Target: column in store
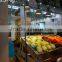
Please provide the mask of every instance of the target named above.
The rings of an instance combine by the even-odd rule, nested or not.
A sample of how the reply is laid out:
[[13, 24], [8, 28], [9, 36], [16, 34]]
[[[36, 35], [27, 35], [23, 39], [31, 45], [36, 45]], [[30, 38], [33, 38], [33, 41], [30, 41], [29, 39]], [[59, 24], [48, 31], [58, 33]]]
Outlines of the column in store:
[[[9, 58], [8, 47], [8, 28], [4, 26], [8, 26], [8, 20], [7, 22], [8, 13], [7, 2], [0, 2], [0, 39], [1, 37], [0, 42], [0, 49], [1, 47], [0, 54], [1, 52], [0, 58], [0, 62], [9, 62]], [[5, 33], [5, 31], [6, 31], [6, 32]]]

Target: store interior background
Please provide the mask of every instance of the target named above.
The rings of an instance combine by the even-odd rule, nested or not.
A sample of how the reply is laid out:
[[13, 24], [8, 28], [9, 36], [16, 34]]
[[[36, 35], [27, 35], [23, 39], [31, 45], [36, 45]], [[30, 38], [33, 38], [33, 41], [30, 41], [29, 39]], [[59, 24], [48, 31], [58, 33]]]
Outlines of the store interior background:
[[[10, 38], [11, 36], [12, 42], [15, 38], [15, 29], [13, 28], [17, 28], [16, 27], [15, 23], [16, 19], [21, 18], [21, 20], [19, 22], [21, 26], [21, 32], [20, 32], [22, 36], [25, 36], [25, 31], [27, 34], [28, 35], [37, 33], [35, 34], [41, 34], [41, 33], [45, 34], [49, 33], [47, 34], [53, 34], [62, 36], [62, 0], [16, 0], [13, 2], [8, 2], [7, 4], [3, 3], [3, 6], [1, 3], [2, 8], [0, 8], [1, 9], [0, 14], [1, 15], [1, 12], [3, 14], [2, 17], [0, 16], [0, 20], [2, 21], [0, 24], [0, 25], [4, 25], [3, 24], [4, 20], [5, 22], [4, 24], [9, 25], [9, 30], [12, 32], [9, 32], [9, 36]], [[1, 37], [2, 35], [2, 40], [0, 41], [3, 41], [3, 42], [0, 43], [3, 44], [1, 47], [2, 47], [2, 50], [5, 55], [2, 54], [2, 61], [0, 62], [3, 62], [3, 57], [4, 59], [4, 62], [10, 62], [6, 60], [8, 60], [9, 52], [11, 51], [8, 51], [8, 42], [5, 42], [5, 46], [3, 47], [3, 45], [4, 45], [3, 37], [8, 38], [7, 34], [8, 34], [7, 32], [6, 34], [5, 32], [5, 37], [3, 33], [2, 32]], [[5, 12], [1, 10], [7, 10]], [[6, 21], [5, 20], [6, 17], [8, 21]], [[6, 45], [6, 48], [3, 48], [5, 47]], [[7, 58], [5, 59], [6, 56]], [[5, 13], [5, 17], [4, 15]], [[8, 41], [7, 39], [6, 41]], [[5, 52], [6, 50], [6, 54]]]
[[[15, 38], [15, 29], [13, 28], [16, 28], [16, 23], [15, 25], [16, 19], [20, 18], [19, 24], [20, 23], [21, 23], [20, 26], [21, 26], [20, 29], [20, 33], [21, 35], [19, 36], [23, 37], [24, 36], [25, 38], [26, 35], [39, 34], [51, 34], [58, 35], [62, 36], [62, 5], [61, 0], [16, 0], [16, 1], [12, 3], [13, 2], [8, 2], [8, 14], [9, 12], [8, 22], [10, 26], [9, 30], [12, 31], [8, 33], [12, 35], [8, 35], [12, 37], [11, 38], [13, 41]], [[26, 62], [27, 62], [28, 59], [26, 57]]]
[[[14, 23], [16, 18], [21, 17], [21, 19], [27, 19], [24, 21], [24, 20], [21, 22], [21, 25], [24, 25], [24, 22], [26, 21], [26, 24], [27, 32], [31, 32], [29, 31], [33, 32], [31, 33], [38, 32], [42, 33], [40, 32], [44, 33], [42, 32], [46, 33], [44, 32], [50, 33], [48, 32], [57, 34], [61, 35], [60, 31], [61, 33], [62, 31], [62, 26], [61, 28], [62, 22], [62, 7], [61, 0], [44, 0], [46, 1], [42, 0], [23, 0], [25, 1], [20, 0], [22, 1], [16, 0], [15, 1], [14, 3], [9, 2], [8, 5], [8, 11], [9, 15], [8, 19], [10, 20], [8, 22], [11, 26], [12, 24], [14, 28], [15, 27], [15, 23]], [[15, 13], [17, 13], [18, 11], [18, 16], [16, 15], [15, 17]], [[24, 17], [24, 13], [25, 12], [26, 13]], [[23, 26], [21, 30], [23, 31]], [[10, 30], [12, 29], [10, 28], [9, 28]], [[24, 11], [23, 13], [23, 9]], [[14, 34], [13, 32], [12, 34]], [[22, 6], [24, 7], [21, 7]]]

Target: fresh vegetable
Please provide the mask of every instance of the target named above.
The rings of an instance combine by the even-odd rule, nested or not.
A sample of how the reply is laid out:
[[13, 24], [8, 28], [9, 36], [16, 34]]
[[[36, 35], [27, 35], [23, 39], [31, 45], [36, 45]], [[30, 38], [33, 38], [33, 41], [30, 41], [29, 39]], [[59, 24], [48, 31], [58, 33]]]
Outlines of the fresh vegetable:
[[55, 45], [42, 39], [42, 37], [38, 35], [39, 36], [35, 35], [37, 36], [29, 36], [25, 39], [27, 39], [27, 44], [31, 46], [33, 49], [39, 53], [48, 52], [51, 50], [55, 49]]

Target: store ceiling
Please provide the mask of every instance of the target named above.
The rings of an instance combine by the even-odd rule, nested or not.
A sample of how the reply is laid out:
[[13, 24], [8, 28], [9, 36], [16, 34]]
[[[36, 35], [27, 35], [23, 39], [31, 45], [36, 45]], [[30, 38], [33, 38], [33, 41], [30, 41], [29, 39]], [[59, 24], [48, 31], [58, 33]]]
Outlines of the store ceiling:
[[[49, 6], [48, 10], [49, 8], [51, 12], [57, 13], [61, 13], [62, 15], [62, 7], [61, 9], [62, 5], [61, 7], [62, 3], [62, 0], [14, 0], [16, 1], [12, 4], [11, 2], [8, 2], [8, 6], [9, 5], [17, 6], [18, 7], [24, 3], [26, 6], [30, 6], [30, 8], [38, 10], [38, 9], [42, 8], [42, 10], [45, 9], [44, 12], [46, 9], [48, 4]], [[13, 11], [14, 13], [17, 9], [15, 6], [13, 9], [12, 13]], [[11, 8], [8, 10], [11, 12]], [[15, 10], [14, 8], [15, 8], [16, 8]], [[43, 9], [43, 7], [44, 7], [44, 8]]]
[[37, 4], [40, 3], [47, 5], [56, 6], [60, 6], [58, 5], [62, 6], [62, 0], [13, 0], [18, 3], [22, 3], [22, 2], [26, 4], [27, 6], [28, 4], [27, 3], [31, 2], [31, 3], [35, 2], [34, 3], [36, 2]]

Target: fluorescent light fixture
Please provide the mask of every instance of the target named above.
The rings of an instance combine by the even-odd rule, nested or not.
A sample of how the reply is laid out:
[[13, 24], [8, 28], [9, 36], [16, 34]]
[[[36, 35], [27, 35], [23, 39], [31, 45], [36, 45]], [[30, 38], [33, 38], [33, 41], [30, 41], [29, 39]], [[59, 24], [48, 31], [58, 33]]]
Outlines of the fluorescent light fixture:
[[35, 13], [37, 10], [34, 10]]
[[35, 14], [40, 15], [42, 13], [37, 13]]
[[8, 8], [11, 8], [11, 5], [8, 5]]
[[55, 7], [54, 6], [54, 8], [55, 8]]
[[29, 6], [25, 6], [25, 8], [29, 8]]
[[53, 13], [50, 14], [53, 16], [55, 16], [55, 14]]
[[31, 9], [30, 8], [30, 12], [32, 12], [36, 13], [37, 10]]
[[41, 2], [40, 5], [42, 4]]
[[34, 12], [34, 10], [32, 9], [30, 9], [30, 12]]
[[45, 15], [48, 16], [52, 16], [50, 15]]
[[22, 4], [23, 6], [25, 5], [23, 4]]
[[42, 11], [43, 14], [46, 14], [48, 12]]
[[28, 1], [30, 0], [26, 0]]
[[21, 8], [20, 7], [12, 5], [12, 8], [11, 5], [8, 5], [8, 8], [17, 9]]
[[18, 6], [14, 6], [11, 8], [18, 9], [20, 8]]

